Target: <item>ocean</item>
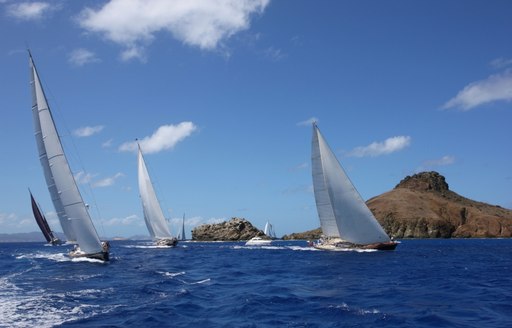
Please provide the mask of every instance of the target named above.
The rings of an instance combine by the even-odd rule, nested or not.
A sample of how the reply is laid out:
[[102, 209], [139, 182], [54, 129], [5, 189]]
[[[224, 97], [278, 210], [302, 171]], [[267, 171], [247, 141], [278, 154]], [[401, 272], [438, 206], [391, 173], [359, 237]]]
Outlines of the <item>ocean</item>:
[[72, 260], [65, 255], [71, 246], [46, 246], [41, 243], [0, 243], [0, 327], [387, 327], [512, 327], [512, 239], [434, 239], [429, 240], [403, 240], [395, 251], [358, 251], [328, 252], [310, 249], [304, 241], [276, 241], [269, 247], [247, 247], [238, 242], [182, 242], [175, 248], [158, 248], [145, 241], [112, 241], [111, 260], [108, 264], [92, 260]]

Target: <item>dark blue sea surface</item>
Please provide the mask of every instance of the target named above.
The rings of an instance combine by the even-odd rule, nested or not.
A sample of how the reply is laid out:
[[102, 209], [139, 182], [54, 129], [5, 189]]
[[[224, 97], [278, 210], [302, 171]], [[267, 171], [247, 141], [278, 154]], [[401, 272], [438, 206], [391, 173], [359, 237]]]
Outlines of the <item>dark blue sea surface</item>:
[[182, 242], [175, 248], [156, 248], [146, 241], [112, 241], [111, 263], [103, 263], [92, 260], [71, 260], [65, 255], [71, 246], [50, 247], [39, 243], [0, 243], [0, 327], [386, 327], [512, 327], [512, 239], [468, 239], [463, 240], [404, 240], [395, 251], [355, 251], [329, 252], [310, 249], [305, 242], [276, 241], [269, 247], [247, 247], [242, 243], [216, 243]]

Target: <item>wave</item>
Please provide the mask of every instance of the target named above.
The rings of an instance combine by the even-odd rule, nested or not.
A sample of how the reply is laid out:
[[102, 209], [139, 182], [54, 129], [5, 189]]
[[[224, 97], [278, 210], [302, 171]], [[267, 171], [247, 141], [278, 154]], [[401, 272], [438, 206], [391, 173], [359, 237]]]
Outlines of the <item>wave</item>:
[[26, 291], [19, 287], [11, 280], [21, 273], [17, 273], [4, 277], [0, 278], [0, 326], [4, 327], [39, 327], [43, 328], [52, 327], [68, 322], [87, 318], [112, 311], [114, 307], [103, 307], [99, 305], [81, 304], [71, 303], [64, 301], [70, 297], [96, 297], [101, 296], [104, 291], [93, 289], [88, 289], [71, 292], [62, 293], [52, 292], [50, 290], [38, 288]]

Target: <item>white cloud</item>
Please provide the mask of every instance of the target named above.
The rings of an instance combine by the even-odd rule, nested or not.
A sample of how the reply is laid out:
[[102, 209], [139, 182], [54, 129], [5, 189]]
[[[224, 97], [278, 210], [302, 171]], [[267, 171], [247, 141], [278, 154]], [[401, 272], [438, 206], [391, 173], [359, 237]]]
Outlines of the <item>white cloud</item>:
[[123, 218], [113, 218], [109, 220], [103, 221], [103, 225], [108, 226], [128, 226], [139, 221], [140, 221], [137, 215], [133, 214]]
[[[153, 134], [138, 141], [144, 153], [148, 154], [155, 153], [168, 149], [172, 149], [176, 144], [184, 139], [198, 128], [191, 122], [183, 122], [177, 125], [164, 125], [158, 128]], [[137, 141], [132, 142], [126, 142], [119, 147], [119, 151], [124, 151], [135, 152], [137, 149]]]
[[364, 157], [369, 156], [373, 157], [392, 153], [403, 149], [410, 145], [411, 141], [411, 137], [407, 136], [396, 136], [387, 139], [382, 142], [374, 142], [367, 146], [357, 147], [348, 153], [348, 156], [359, 157]]
[[297, 126], [310, 126], [315, 122], [319, 122], [318, 118], [314, 117], [312, 117], [304, 121], [302, 121], [297, 123]]
[[73, 131], [73, 134], [78, 137], [87, 137], [91, 136], [100, 132], [104, 129], [104, 126], [100, 125], [96, 126], [90, 126], [82, 127]]
[[504, 72], [490, 76], [486, 79], [474, 82], [469, 84], [454, 97], [447, 102], [441, 107], [444, 109], [459, 108], [465, 111], [469, 110], [477, 106], [497, 101], [512, 101], [512, 69], [507, 69]]
[[249, 29], [251, 15], [262, 13], [270, 0], [210, 0], [206, 1], [198, 0], [110, 0], [98, 10], [87, 8], [82, 11], [79, 18], [80, 25], [89, 32], [102, 34], [105, 38], [128, 48], [121, 56], [126, 60], [136, 58], [140, 58], [144, 48], [154, 39], [156, 34], [160, 32], [166, 32], [170, 34], [176, 39], [188, 45], [198, 47], [204, 50], [215, 50], [222, 42], [238, 32]]
[[145, 50], [143, 47], [131, 46], [125, 50], [121, 53], [121, 60], [126, 62], [134, 59], [138, 59], [140, 61], [144, 63], [147, 61], [147, 58]]
[[498, 69], [502, 69], [508, 66], [511, 66], [512, 64], [512, 59], [508, 59], [501, 57], [499, 58], [497, 58], [492, 61], [491, 61], [490, 65], [495, 68]]
[[96, 188], [99, 187], [105, 187], [112, 186], [118, 178], [122, 177], [125, 175], [122, 173], [117, 173], [113, 176], [109, 177], [96, 181], [92, 183], [92, 187]]
[[451, 165], [455, 163], [455, 157], [450, 155], [446, 155], [439, 159], [429, 160], [425, 161], [423, 164], [424, 166], [429, 167], [438, 166], [442, 166]]
[[11, 16], [21, 20], [38, 20], [42, 18], [45, 13], [49, 12], [52, 8], [49, 3], [43, 2], [39, 2], [26, 2], [15, 4], [9, 5], [7, 8], [7, 13]]
[[75, 180], [77, 183], [78, 184], [89, 184], [96, 175], [90, 174], [91, 173], [86, 173], [83, 171], [78, 171], [74, 176]]
[[111, 147], [113, 143], [113, 139], [110, 139], [102, 143], [102, 148], [109, 148]]
[[269, 47], [264, 51], [265, 57], [266, 57], [272, 61], [276, 62], [286, 57], [286, 55], [281, 51], [283, 50], [272, 47]]
[[99, 58], [97, 57], [95, 53], [83, 48], [79, 48], [74, 50], [70, 53], [68, 61], [74, 65], [79, 66], [83, 66], [86, 64], [100, 62]]

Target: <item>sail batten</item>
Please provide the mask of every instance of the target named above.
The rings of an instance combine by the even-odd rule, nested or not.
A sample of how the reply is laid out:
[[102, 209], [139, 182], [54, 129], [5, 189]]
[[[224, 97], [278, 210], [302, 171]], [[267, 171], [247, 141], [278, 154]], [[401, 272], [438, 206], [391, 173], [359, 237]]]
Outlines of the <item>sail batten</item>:
[[102, 252], [102, 246], [89, 214], [86, 208], [73, 176], [63, 149], [48, 103], [32, 58], [29, 53], [29, 62], [31, 75], [32, 99], [32, 107], [35, 136], [39, 156], [48, 189], [63, 231], [69, 241], [77, 241], [82, 251], [88, 254]]
[[355, 244], [367, 244], [390, 241], [390, 239], [373, 215], [343, 169], [341, 165], [320, 132], [317, 126], [313, 123], [312, 154], [312, 171], [315, 200], [323, 234], [327, 237], [336, 237]]

